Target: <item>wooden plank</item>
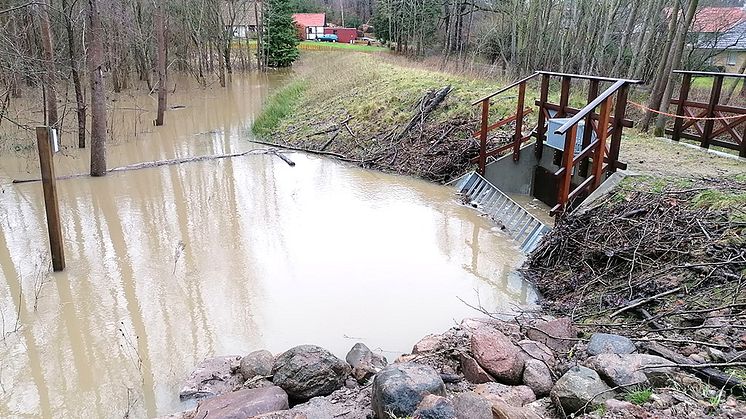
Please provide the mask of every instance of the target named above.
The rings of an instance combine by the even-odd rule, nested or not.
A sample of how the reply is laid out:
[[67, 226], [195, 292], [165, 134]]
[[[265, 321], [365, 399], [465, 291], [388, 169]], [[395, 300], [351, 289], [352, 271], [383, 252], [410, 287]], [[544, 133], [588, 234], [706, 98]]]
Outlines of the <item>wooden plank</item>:
[[45, 126], [36, 127], [37, 144], [40, 161], [40, 165], [44, 199], [48, 230], [53, 269], [56, 273], [65, 269], [64, 243], [62, 237], [61, 223], [60, 219], [56, 185], [56, 180], [52, 150], [52, 146], [50, 140], [50, 128]]
[[488, 124], [490, 103], [490, 99], [485, 99], [482, 103], [482, 119], [481, 123], [480, 144], [479, 164], [478, 168], [481, 175], [485, 175], [486, 163], [486, 154], [488, 129]]
[[[724, 77], [720, 76], [715, 78], [711, 92], [707, 113], [707, 117], [711, 118], [716, 116], [715, 113], [715, 108], [719, 102], [720, 96], [721, 94]], [[705, 122], [702, 138], [701, 146], [704, 148], [709, 148], [709, 147], [715, 120], [710, 119]]]
[[[577, 114], [581, 110], [570, 106], [567, 106], [565, 109], [567, 113], [567, 116], [572, 116]], [[550, 103], [546, 103], [544, 106], [545, 109], [552, 110], [559, 112], [560, 107], [556, 104]], [[632, 128], [634, 125], [633, 121], [628, 119], [622, 119], [622, 126], [626, 128]], [[593, 120], [598, 120], [600, 116], [597, 112], [593, 112], [589, 115], [591, 115]], [[613, 125], [616, 123], [614, 117], [612, 116], [609, 122]], [[537, 100], [535, 103], [537, 107], [540, 105], [540, 101]]]
[[572, 175], [572, 169], [574, 161], [574, 153], [577, 131], [577, 123], [568, 130], [566, 134], [564, 151], [563, 152], [562, 167], [564, 171], [559, 183], [557, 205], [563, 206], [567, 203], [571, 185]]
[[[487, 131], [490, 132], [496, 129], [515, 121], [518, 115], [513, 115], [503, 119], [487, 127]], [[524, 116], [529, 114], [533, 112], [533, 108], [527, 108], [522, 111]], [[475, 132], [471, 135], [476, 138], [480, 138], [481, 132], [481, 128], [480, 131]]]
[[614, 131], [611, 138], [611, 142], [609, 146], [608, 161], [612, 172], [615, 172], [619, 166], [619, 156], [622, 138], [623, 127], [619, 121], [623, 120], [625, 116], [629, 90], [629, 85], [625, 84], [618, 90], [616, 98], [616, 103], [614, 111]]
[[520, 149], [522, 141], [523, 136], [522, 132], [523, 118], [523, 113], [525, 97], [526, 86], [526, 82], [524, 80], [519, 86], [518, 102], [517, 106], [518, 112], [516, 121], [515, 126], [515, 131], [513, 137], [514, 148], [513, 149], [513, 161], [518, 162], [520, 158]]
[[560, 98], [559, 108], [558, 113], [556, 117], [561, 118], [567, 116], [567, 107], [569, 100], [569, 92], [571, 84], [571, 77], [567, 75], [563, 76], [561, 81]]
[[504, 87], [493, 93], [480, 99], [473, 102], [471, 106], [475, 106], [485, 100], [488, 100], [512, 88], [521, 84], [524, 84], [529, 81], [540, 74], [537, 72], [531, 75], [524, 78]]
[[[582, 140], [582, 147], [585, 148], [589, 146], [591, 142], [592, 135], [594, 131], [593, 117], [592, 112], [587, 115], [585, 122], [584, 134]], [[599, 80], [589, 80], [589, 87], [588, 91], [587, 102], [590, 103], [595, 100], [598, 95], [599, 85]], [[579, 167], [580, 175], [584, 177], [588, 176], [588, 170], [589, 162], [588, 158], [584, 158]]]
[[641, 84], [644, 82], [642, 80], [628, 79], [622, 79], [603, 77], [598, 76], [584, 75], [564, 73], [557, 72], [543, 71], [539, 71], [538, 74], [560, 77], [567, 77], [586, 80], [594, 80], [613, 83], [619, 81], [623, 81], [630, 84]]
[[[591, 191], [595, 190], [599, 187], [603, 180], [604, 156], [606, 148], [607, 132], [605, 129], [601, 129], [601, 134], [598, 139], [599, 144], [595, 150], [593, 157], [592, 177], [595, 179], [591, 186]], [[600, 113], [601, 111], [601, 119], [598, 124], [603, 127], [608, 126], [609, 117], [611, 110], [611, 96], [602, 103]]]
[[540, 99], [536, 103], [539, 108], [539, 112], [537, 129], [536, 138], [535, 155], [537, 159], [541, 159], [543, 152], [543, 146], [546, 139], [546, 121], [548, 118], [548, 112], [545, 106], [548, 100], [548, 96], [550, 76], [545, 74], [542, 77], [540, 92]]
[[[679, 99], [677, 105], [676, 115], [680, 116], [684, 116], [684, 111], [686, 102], [688, 98], [689, 93], [691, 84], [691, 74], [684, 74], [680, 91]], [[678, 118], [675, 121], [674, 126], [672, 140], [679, 141], [682, 130], [682, 126], [684, 122], [684, 119]]]
[[746, 78], [746, 74], [734, 73], [705, 72], [699, 71], [673, 70], [673, 73], [678, 74], [688, 74], [694, 76], [717, 77], [723, 78], [724, 77], [742, 78]]

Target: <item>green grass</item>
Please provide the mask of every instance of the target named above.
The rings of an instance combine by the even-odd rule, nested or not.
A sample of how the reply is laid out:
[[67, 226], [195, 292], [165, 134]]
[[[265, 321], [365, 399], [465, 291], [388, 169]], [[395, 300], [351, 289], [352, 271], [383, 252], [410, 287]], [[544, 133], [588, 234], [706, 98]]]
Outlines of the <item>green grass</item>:
[[640, 389], [629, 393], [625, 396], [625, 400], [626, 400], [636, 405], [643, 405], [648, 402], [652, 398], [653, 390], [649, 388], [646, 389]]
[[[692, 80], [691, 87], [694, 89], [710, 90], [712, 88], [714, 81], [714, 77], [694, 77]], [[725, 78], [723, 83], [722, 90], [726, 91], [733, 86], [734, 82], [736, 85], [736, 92], [738, 92], [743, 79]]]
[[281, 121], [290, 115], [295, 109], [300, 99], [307, 87], [305, 80], [295, 80], [282, 88], [270, 98], [265, 106], [261, 115], [257, 118], [252, 127], [252, 131], [256, 136], [265, 137], [274, 133]]
[[322, 46], [331, 48], [335, 49], [352, 51], [363, 52], [380, 52], [387, 51], [387, 47], [377, 46], [372, 46], [356, 44], [340, 43], [324, 42], [308, 41], [304, 41], [300, 43], [301, 50], [303, 46]]

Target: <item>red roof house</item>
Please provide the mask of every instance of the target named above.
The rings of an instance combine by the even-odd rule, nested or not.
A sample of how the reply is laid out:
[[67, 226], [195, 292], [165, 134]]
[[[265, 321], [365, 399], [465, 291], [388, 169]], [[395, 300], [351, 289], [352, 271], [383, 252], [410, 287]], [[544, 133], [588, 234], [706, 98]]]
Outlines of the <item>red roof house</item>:
[[300, 13], [292, 15], [298, 30], [299, 38], [302, 40], [315, 40], [320, 35], [324, 35], [324, 28], [326, 25], [326, 15], [322, 13]]

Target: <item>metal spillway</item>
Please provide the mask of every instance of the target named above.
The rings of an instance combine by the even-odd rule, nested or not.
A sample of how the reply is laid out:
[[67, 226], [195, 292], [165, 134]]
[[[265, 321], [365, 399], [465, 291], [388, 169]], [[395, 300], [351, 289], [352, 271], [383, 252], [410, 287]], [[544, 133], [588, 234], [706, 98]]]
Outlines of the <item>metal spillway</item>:
[[520, 244], [520, 250], [527, 254], [536, 248], [543, 236], [551, 230], [549, 226], [542, 222], [475, 171], [460, 178], [454, 183], [457, 193], [463, 197], [464, 201], [490, 217], [494, 221], [502, 225], [503, 231]]

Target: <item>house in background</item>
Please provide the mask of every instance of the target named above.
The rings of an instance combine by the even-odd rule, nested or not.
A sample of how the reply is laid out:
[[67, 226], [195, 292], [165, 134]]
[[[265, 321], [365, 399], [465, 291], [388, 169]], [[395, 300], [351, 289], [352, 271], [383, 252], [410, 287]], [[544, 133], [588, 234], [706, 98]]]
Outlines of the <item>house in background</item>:
[[693, 21], [690, 33], [690, 41], [694, 50], [703, 57], [710, 66], [717, 67], [722, 71], [734, 73], [739, 71], [746, 61], [746, 9], [737, 7], [706, 7], [697, 11]]
[[319, 36], [324, 34], [324, 29], [326, 25], [326, 15], [322, 13], [300, 13], [292, 15], [298, 30], [299, 38], [303, 40], [315, 40]]
[[242, 39], [249, 38], [256, 38], [258, 29], [258, 20], [261, 20], [262, 9], [260, 0], [245, 2], [233, 2], [229, 1], [224, 3], [222, 9], [222, 18], [226, 28], [232, 30], [233, 37]]

